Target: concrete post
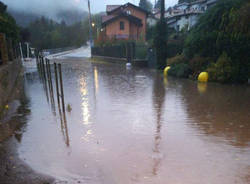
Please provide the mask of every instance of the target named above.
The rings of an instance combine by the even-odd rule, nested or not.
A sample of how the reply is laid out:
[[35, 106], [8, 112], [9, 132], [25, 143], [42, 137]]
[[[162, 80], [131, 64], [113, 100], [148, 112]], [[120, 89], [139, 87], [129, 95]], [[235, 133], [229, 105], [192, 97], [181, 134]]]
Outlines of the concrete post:
[[8, 53], [7, 45], [6, 40], [5, 34], [1, 33], [0, 34], [0, 45], [1, 59], [3, 63], [5, 63], [9, 60]]

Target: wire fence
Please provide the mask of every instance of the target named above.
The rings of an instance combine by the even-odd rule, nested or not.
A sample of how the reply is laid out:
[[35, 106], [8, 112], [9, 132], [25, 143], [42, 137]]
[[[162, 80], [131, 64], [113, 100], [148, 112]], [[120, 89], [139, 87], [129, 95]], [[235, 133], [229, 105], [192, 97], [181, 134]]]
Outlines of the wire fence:
[[145, 45], [139, 45], [132, 43], [128, 44], [125, 44], [109, 46], [97, 46], [92, 48], [92, 55], [95, 56], [101, 56], [119, 58], [124, 58], [137, 59], [141, 59], [145, 60], [147, 59], [147, 55], [148, 47]]

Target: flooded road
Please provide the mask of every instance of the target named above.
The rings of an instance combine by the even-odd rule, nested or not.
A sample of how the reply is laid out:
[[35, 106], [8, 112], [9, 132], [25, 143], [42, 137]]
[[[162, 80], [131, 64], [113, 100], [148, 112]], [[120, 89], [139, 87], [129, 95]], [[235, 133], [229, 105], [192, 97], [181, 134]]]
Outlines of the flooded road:
[[21, 158], [36, 171], [55, 177], [58, 183], [116, 184], [237, 184], [250, 184], [250, 88], [246, 86], [225, 86], [217, 84], [198, 84], [192, 81], [168, 78], [164, 80], [160, 74], [153, 70], [137, 68], [126, 69], [124, 65], [112, 64], [107, 64], [99, 62], [90, 62], [86, 60], [79, 61], [62, 61], [65, 102], [67, 108], [66, 117], [66, 127], [62, 120], [57, 105], [53, 106], [47, 98], [45, 90], [37, 72], [25, 74], [25, 90], [29, 100], [30, 113], [27, 118], [27, 122], [18, 151]]

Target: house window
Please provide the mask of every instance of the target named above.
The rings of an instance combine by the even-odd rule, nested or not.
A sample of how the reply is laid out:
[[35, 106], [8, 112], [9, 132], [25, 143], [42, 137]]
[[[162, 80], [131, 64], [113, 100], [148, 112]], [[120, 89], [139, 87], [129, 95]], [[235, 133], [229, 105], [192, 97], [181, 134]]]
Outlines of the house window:
[[131, 15], [131, 11], [129, 10], [128, 10], [125, 12], [129, 15]]
[[125, 28], [124, 22], [122, 20], [120, 23], [120, 30], [124, 30]]

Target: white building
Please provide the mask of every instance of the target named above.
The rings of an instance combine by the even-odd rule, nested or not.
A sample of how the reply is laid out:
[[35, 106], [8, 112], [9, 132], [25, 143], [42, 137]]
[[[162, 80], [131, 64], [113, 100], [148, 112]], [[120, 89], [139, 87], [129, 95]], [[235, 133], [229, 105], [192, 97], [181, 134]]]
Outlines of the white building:
[[[177, 31], [181, 31], [182, 29], [187, 28], [188, 30], [196, 24], [200, 15], [202, 14], [209, 8], [215, 4], [217, 0], [199, 0], [189, 3], [183, 2], [185, 3], [178, 4], [172, 7], [168, 8], [165, 13], [165, 17], [169, 26], [176, 29]], [[158, 11], [155, 15], [156, 18], [160, 18], [160, 12]]]
[[152, 26], [156, 25], [156, 24], [158, 20], [155, 16], [152, 15], [154, 14], [150, 14], [147, 19], [147, 24], [148, 26]]

